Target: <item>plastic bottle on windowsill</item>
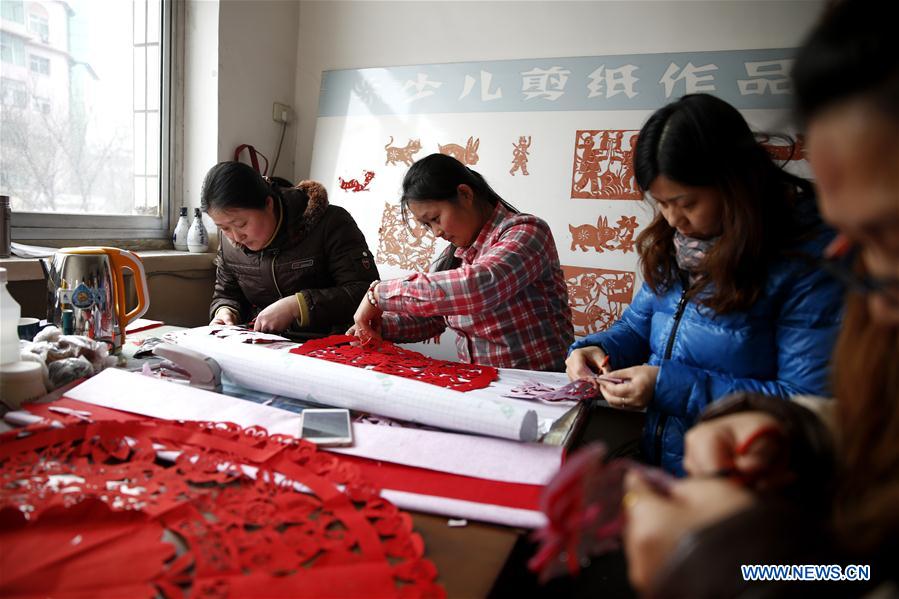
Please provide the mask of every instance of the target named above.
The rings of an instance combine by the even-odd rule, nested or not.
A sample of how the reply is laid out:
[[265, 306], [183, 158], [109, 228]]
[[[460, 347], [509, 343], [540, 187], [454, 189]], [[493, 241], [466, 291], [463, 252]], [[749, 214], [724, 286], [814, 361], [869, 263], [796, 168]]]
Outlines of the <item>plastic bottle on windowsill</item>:
[[187, 238], [188, 250], [193, 253], [202, 253], [208, 251], [208, 234], [202, 219], [202, 214], [200, 208], [195, 208], [194, 219], [190, 227]]

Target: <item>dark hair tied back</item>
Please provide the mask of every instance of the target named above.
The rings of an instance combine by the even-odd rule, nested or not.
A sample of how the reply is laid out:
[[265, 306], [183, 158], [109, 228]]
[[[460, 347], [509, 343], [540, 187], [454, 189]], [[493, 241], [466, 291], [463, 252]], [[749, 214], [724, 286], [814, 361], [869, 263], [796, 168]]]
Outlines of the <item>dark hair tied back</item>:
[[204, 211], [235, 209], [264, 209], [267, 196], [280, 197], [279, 187], [283, 187], [282, 182], [290, 183], [276, 176], [271, 184], [249, 165], [234, 161], [226, 161], [211, 167], [204, 180], [201, 193], [201, 206]]
[[451, 156], [435, 153], [416, 161], [409, 169], [403, 179], [402, 187], [401, 208], [404, 222], [408, 222], [407, 206], [410, 201], [420, 200], [457, 202], [458, 186], [464, 184], [472, 189], [476, 198], [493, 207], [500, 203], [515, 213], [517, 210], [500, 197], [486, 181], [481, 174], [469, 168]]

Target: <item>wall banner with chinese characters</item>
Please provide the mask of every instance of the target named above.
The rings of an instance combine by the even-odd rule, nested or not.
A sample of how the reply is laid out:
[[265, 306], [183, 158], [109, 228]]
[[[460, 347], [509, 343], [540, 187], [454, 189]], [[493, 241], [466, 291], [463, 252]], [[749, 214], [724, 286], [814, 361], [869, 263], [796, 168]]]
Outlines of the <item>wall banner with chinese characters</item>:
[[[789, 76], [795, 49], [742, 50], [495, 61], [324, 71], [310, 176], [328, 186], [332, 202], [350, 210], [365, 234], [384, 279], [426, 269], [445, 245], [422, 228], [403, 224], [399, 209], [402, 176], [414, 161], [437, 151], [454, 156], [485, 176], [501, 196], [522, 211], [542, 217], [551, 225], [566, 278], [577, 337], [606, 328], [619, 317], [641, 283], [634, 246], [635, 237], [653, 218], [653, 210], [636, 187], [630, 158], [640, 127], [654, 110], [685, 94], [703, 92], [714, 94], [740, 109], [756, 132], [771, 134], [793, 134], [790, 116], [792, 97]], [[418, 348], [440, 357], [455, 356], [452, 342]], [[769, 148], [776, 157], [789, 158], [792, 149], [774, 136]], [[803, 161], [794, 172], [807, 173]]]

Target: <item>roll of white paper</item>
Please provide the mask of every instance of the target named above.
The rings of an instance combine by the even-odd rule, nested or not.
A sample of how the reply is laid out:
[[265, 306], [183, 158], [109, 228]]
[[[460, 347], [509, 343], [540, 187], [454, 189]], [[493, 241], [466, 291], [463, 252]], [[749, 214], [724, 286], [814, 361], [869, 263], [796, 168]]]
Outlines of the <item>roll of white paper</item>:
[[326, 405], [345, 408], [446, 429], [523, 441], [536, 441], [538, 432], [538, 417], [535, 410], [517, 406], [472, 392], [461, 392], [414, 380], [273, 349], [255, 345], [231, 343], [206, 335], [183, 335], [175, 337], [174, 342], [202, 353], [216, 360], [226, 375], [237, 384], [256, 390]]

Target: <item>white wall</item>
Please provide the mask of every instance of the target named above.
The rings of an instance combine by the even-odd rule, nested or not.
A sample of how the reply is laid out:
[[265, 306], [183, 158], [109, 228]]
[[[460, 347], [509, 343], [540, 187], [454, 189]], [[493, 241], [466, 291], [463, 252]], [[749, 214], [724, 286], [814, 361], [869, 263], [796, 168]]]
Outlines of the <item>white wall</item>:
[[[234, 148], [243, 143], [250, 143], [274, 162], [282, 125], [272, 120], [272, 105], [275, 101], [292, 106], [297, 68], [296, 57], [299, 3], [295, 1], [273, 0], [239, 1], [225, 0], [220, 3], [219, 21], [218, 136], [217, 155], [219, 160], [232, 160]], [[287, 129], [276, 173], [291, 179], [294, 171], [295, 126], [291, 124]]]
[[[193, 0], [185, 3], [183, 40], [184, 66], [179, 124], [183, 137], [175, 172], [181, 176], [180, 197], [174, 198], [172, 228], [177, 224], [177, 206], [199, 207], [202, 181], [209, 168], [219, 161], [232, 159], [235, 147], [243, 143], [250, 144], [274, 161], [282, 126], [272, 120], [272, 103], [276, 101], [292, 105], [296, 66], [296, 51], [299, 3], [294, 1], [246, 0]], [[292, 122], [287, 129], [276, 173], [290, 179], [294, 173], [295, 126]], [[216, 238], [214, 224], [206, 217], [207, 228], [212, 232], [211, 249], [215, 249]]]
[[738, 49], [796, 46], [814, 22], [825, 3], [821, 0], [795, 1], [750, 1], [574, 2], [552, 1], [526, 2], [460, 2], [300, 1], [295, 102], [299, 117], [295, 179], [309, 176], [321, 71], [334, 69], [519, 58]]
[[180, 149], [176, 153], [174, 172], [176, 177], [181, 176], [180, 196], [173, 201], [174, 217], [170, 222], [173, 229], [177, 221], [177, 207], [182, 204], [191, 208], [200, 206], [200, 190], [203, 176], [208, 168], [216, 162], [218, 133], [217, 129], [218, 117], [218, 5], [212, 2], [192, 1], [184, 4], [184, 26], [181, 39], [183, 44], [183, 79], [175, 85], [183, 91], [183, 96], [175, 99], [178, 105], [176, 131], [182, 134]]

